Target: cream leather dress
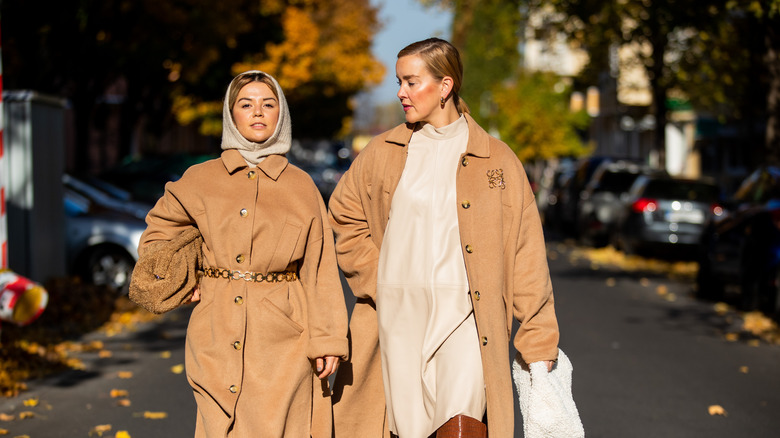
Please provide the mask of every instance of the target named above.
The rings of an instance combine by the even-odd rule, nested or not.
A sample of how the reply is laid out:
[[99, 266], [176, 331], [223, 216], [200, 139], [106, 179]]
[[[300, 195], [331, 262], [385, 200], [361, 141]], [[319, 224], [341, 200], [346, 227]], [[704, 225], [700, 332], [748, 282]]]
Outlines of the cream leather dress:
[[426, 438], [454, 415], [464, 414], [481, 420], [486, 410], [485, 392], [478, 338], [459, 235], [455, 178], [461, 156], [465, 151], [468, 138], [468, 126], [463, 116], [455, 122], [438, 130], [428, 123], [411, 137], [405, 167], [392, 201], [389, 221], [380, 252], [377, 291], [377, 309], [384, 384], [390, 430], [402, 438]]

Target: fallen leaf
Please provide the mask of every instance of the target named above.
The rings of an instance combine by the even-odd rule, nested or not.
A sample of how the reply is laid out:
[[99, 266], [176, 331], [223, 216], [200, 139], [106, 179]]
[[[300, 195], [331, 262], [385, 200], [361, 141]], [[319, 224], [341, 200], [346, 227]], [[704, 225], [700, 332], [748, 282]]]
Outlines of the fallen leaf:
[[710, 405], [708, 409], [709, 414], [712, 416], [718, 415], [723, 416], [727, 416], [727, 413], [723, 407], [719, 405]]
[[113, 389], [110, 392], [110, 396], [113, 398], [126, 397], [128, 396], [128, 392], [127, 390]]
[[31, 398], [23, 401], [23, 405], [29, 407], [34, 407], [38, 405], [39, 401], [39, 399], [37, 398]]
[[649, 286], [650, 282], [649, 279], [645, 278], [641, 278], [639, 282], [641, 286], [645, 287]]
[[663, 296], [667, 294], [668, 294], [668, 287], [665, 285], [659, 285], [656, 289], [657, 294]]
[[757, 339], [751, 339], [753, 340], [749, 340], [747, 344], [750, 346], [755, 347], [761, 346], [760, 345], [760, 341]]
[[119, 371], [118, 373], [118, 377], [121, 379], [129, 379], [133, 377], [133, 372], [129, 371]]
[[178, 364], [172, 367], [171, 368], [171, 372], [175, 374], [181, 374], [184, 370], [184, 365], [182, 364]]
[[131, 401], [128, 399], [120, 399], [117, 404], [120, 406], [124, 407], [128, 407], [131, 405]]
[[6, 421], [4, 422], [13, 421], [15, 418], [15, 416], [6, 414], [4, 413], [0, 413], [0, 421]]
[[0, 435], [6, 435], [10, 432], [9, 431], [5, 429], [1, 429], [0, 427]]
[[669, 293], [669, 294], [665, 296], [666, 301], [673, 302], [677, 300], [677, 296], [673, 293]]
[[739, 335], [736, 333], [728, 333], [724, 336], [727, 341], [734, 342], [738, 340], [739, 339]]
[[606, 279], [606, 285], [609, 287], [614, 287], [616, 284], [616, 279], [611, 277]]
[[19, 412], [19, 419], [24, 419], [31, 418], [35, 417], [35, 414], [33, 412], [29, 411]]
[[164, 351], [160, 353], [160, 357], [164, 359], [167, 359], [171, 357], [171, 352], [169, 351]]
[[149, 419], [163, 419], [167, 418], [168, 414], [165, 412], [155, 412], [145, 411], [143, 415], [144, 418]]
[[100, 350], [98, 354], [99, 358], [108, 358], [112, 357], [112, 352], [108, 350]]
[[729, 311], [729, 307], [726, 303], [720, 302], [717, 303], [713, 305], [714, 309], [719, 315], [723, 315], [727, 313]]
[[92, 436], [94, 435], [101, 436], [103, 435], [103, 433], [111, 431], [112, 427], [110, 424], [106, 424], [102, 425], [99, 425], [95, 426], [91, 431], [90, 429], [89, 435]]
[[126, 431], [117, 431], [115, 438], [131, 438], [130, 434]]
[[749, 370], [748, 366], [741, 366], [739, 369], [740, 372], [744, 374], [746, 374], [750, 371]]

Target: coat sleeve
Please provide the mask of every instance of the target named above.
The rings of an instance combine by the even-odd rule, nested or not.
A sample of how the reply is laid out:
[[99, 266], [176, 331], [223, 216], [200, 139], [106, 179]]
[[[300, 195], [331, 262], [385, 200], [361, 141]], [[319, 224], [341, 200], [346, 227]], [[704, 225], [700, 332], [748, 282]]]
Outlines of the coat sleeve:
[[513, 300], [514, 317], [521, 323], [514, 340], [514, 345], [526, 363], [530, 363], [543, 360], [553, 360], [557, 358], [559, 334], [557, 320], [554, 308], [554, 300], [547, 259], [543, 230], [534, 195], [525, 173], [521, 170], [522, 197], [520, 227], [516, 245]]
[[374, 301], [376, 296], [376, 284], [379, 249], [374, 242], [362, 199], [368, 194], [363, 191], [370, 190], [362, 182], [361, 176], [367, 152], [363, 152], [357, 158], [351, 167], [340, 180], [330, 199], [329, 205], [330, 209], [329, 218], [336, 237], [336, 250], [339, 266], [343, 272], [356, 298], [367, 298]]
[[147, 215], [146, 219], [147, 227], [141, 237], [138, 250], [139, 256], [143, 254], [149, 244], [158, 241], [167, 241], [172, 239], [187, 229], [196, 226], [195, 221], [185, 206], [182, 200], [182, 188], [185, 183], [186, 174], [179, 181], [166, 183], [164, 194], [157, 202]]
[[327, 356], [337, 356], [347, 361], [348, 355], [347, 326], [348, 320], [343, 290], [340, 279], [334, 246], [334, 236], [327, 219], [327, 210], [318, 192], [316, 196], [319, 206], [319, 215], [312, 223], [306, 250], [300, 270], [301, 281], [306, 293], [308, 325], [310, 333], [306, 355], [311, 359]]

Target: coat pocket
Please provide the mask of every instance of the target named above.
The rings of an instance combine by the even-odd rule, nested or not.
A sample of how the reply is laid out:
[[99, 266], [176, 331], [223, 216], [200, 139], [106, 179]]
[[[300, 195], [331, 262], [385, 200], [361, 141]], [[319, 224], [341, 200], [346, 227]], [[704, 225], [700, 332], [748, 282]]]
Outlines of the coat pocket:
[[301, 234], [302, 226], [291, 222], [286, 222], [281, 232], [271, 259], [270, 266], [270, 271], [283, 271], [294, 259], [296, 248], [298, 248], [299, 240]]
[[271, 319], [292, 329], [299, 335], [304, 331], [304, 327], [292, 319], [279, 308], [275, 305], [267, 298], [263, 298], [261, 304], [266, 312], [268, 313]]

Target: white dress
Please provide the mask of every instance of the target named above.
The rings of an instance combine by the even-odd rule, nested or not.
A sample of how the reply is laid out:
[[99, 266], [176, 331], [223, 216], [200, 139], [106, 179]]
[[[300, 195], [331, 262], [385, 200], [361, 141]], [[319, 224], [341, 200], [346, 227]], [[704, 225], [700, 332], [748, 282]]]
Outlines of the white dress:
[[401, 438], [426, 438], [453, 416], [461, 414], [481, 420], [486, 410], [485, 392], [479, 344], [458, 229], [456, 189], [456, 174], [461, 156], [465, 151], [468, 138], [468, 125], [462, 116], [455, 122], [438, 130], [429, 124], [413, 134], [408, 149], [407, 161], [392, 201], [389, 220], [380, 252], [376, 301], [384, 386], [390, 430]]

